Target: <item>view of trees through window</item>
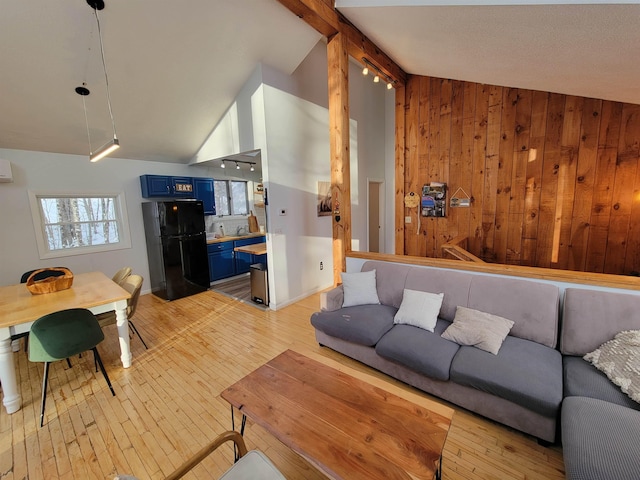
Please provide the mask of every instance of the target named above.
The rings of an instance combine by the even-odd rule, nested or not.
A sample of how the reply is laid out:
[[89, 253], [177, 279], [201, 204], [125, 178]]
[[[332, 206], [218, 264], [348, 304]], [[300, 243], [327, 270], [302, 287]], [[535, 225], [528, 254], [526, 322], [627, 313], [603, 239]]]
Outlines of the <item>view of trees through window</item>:
[[215, 180], [214, 185], [216, 211], [217, 215], [248, 215], [248, 202], [247, 181], [242, 181]]
[[120, 235], [115, 204], [117, 197], [101, 196], [97, 197], [38, 197], [41, 212], [44, 237], [49, 251], [110, 244], [120, 242]]

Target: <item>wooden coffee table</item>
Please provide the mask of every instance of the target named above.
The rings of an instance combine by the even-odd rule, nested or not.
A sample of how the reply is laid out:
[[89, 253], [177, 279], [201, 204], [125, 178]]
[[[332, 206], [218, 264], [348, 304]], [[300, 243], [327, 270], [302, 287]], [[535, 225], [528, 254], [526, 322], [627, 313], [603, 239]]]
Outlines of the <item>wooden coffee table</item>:
[[253, 421], [264, 428], [283, 443], [306, 459], [329, 477], [339, 479], [431, 479], [440, 477], [441, 455], [453, 414], [452, 409], [316, 354], [302, 354], [287, 350], [222, 392], [221, 396], [240, 412]]

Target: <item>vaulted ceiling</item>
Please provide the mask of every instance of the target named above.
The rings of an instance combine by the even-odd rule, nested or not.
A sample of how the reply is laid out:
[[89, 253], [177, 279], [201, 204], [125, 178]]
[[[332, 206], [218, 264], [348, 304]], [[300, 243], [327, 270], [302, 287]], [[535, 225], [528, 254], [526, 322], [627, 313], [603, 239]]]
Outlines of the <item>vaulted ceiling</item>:
[[[260, 61], [285, 73], [292, 73], [322, 36], [275, 0], [190, 0], [183, 2], [164, 0], [106, 0], [106, 8], [99, 12], [114, 118], [122, 147], [114, 157], [160, 161], [189, 162]], [[640, 6], [635, 2], [582, 1], [546, 2], [539, 0], [506, 1], [416, 0], [336, 0], [336, 8], [408, 73], [465, 80], [640, 103], [640, 62], [636, 61], [640, 46]], [[112, 137], [94, 10], [83, 0], [60, 0], [52, 2], [26, 2], [22, 0], [2, 0], [0, 11], [0, 148], [31, 150], [87, 155], [88, 143], [82, 99], [73, 89], [85, 83], [92, 93], [85, 98], [91, 141], [94, 150]]]

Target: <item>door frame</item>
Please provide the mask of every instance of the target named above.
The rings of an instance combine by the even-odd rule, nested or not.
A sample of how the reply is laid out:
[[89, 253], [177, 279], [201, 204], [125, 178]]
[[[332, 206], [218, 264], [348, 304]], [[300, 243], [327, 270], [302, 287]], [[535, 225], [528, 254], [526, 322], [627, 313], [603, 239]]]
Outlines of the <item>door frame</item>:
[[378, 230], [378, 237], [379, 253], [385, 253], [385, 227], [385, 180], [378, 178], [371, 178], [367, 177], [367, 187], [366, 191], [367, 201], [366, 224], [367, 238], [367, 249], [369, 252], [370, 242], [370, 201], [369, 194], [371, 185], [374, 184], [378, 185], [378, 189], [379, 203], [378, 207], [379, 217], [378, 221], [380, 227]]

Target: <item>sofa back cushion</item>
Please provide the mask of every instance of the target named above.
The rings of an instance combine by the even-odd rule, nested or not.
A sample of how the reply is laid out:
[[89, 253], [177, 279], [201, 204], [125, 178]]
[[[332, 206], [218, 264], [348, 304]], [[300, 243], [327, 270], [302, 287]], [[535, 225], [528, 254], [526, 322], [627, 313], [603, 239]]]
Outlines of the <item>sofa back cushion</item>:
[[407, 274], [411, 267], [407, 265], [375, 261], [366, 261], [361, 268], [362, 273], [376, 269], [376, 277], [378, 296], [381, 304], [395, 307], [396, 309], [400, 307], [402, 301], [406, 278]]
[[408, 273], [406, 279], [405, 288], [433, 293], [435, 294], [444, 293], [443, 303], [440, 309], [440, 317], [450, 322], [454, 319], [457, 306], [467, 306], [469, 291], [472, 275], [467, 273], [435, 268], [424, 268], [414, 267]]
[[559, 317], [559, 301], [560, 295], [559, 288], [554, 285], [510, 277], [498, 277], [483, 275], [473, 275], [471, 282], [467, 307], [473, 309], [503, 317], [514, 322], [510, 335], [542, 344], [551, 348], [555, 348], [557, 344]]
[[619, 331], [640, 329], [640, 295], [586, 289], [566, 288], [564, 297], [563, 318], [560, 345], [561, 352], [566, 355], [577, 355], [582, 356], [596, 349], [603, 343], [612, 339]]

